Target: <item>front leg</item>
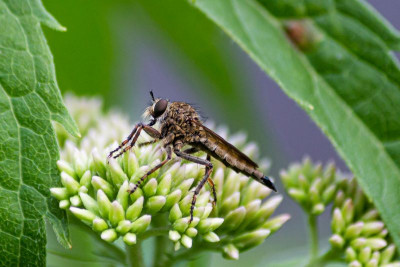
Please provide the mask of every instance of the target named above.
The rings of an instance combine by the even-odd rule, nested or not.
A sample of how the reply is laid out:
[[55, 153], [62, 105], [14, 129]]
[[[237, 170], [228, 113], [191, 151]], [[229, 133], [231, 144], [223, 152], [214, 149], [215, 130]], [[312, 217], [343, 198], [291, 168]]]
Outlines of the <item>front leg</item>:
[[[134, 128], [131, 133], [126, 140], [124, 140], [118, 148], [110, 152], [110, 153], [107, 158], [111, 158], [113, 156], [113, 158], [117, 158], [134, 146], [142, 130], [143, 130], [152, 137], [156, 139], [160, 139], [161, 135], [159, 131], [149, 126], [153, 124], [150, 123], [149, 125], [145, 125], [142, 123], [138, 123]], [[125, 147], [121, 152], [114, 156], [113, 155], [113, 153], [117, 152], [119, 150], [130, 141], [131, 140], [130, 144]]]
[[204, 185], [208, 180], [210, 175], [212, 172], [213, 168], [213, 164], [208, 160], [207, 160], [197, 157], [191, 155], [183, 152], [178, 149], [179, 148], [174, 148], [174, 152], [177, 156], [192, 162], [207, 166], [206, 167], [206, 171], [204, 176], [196, 188], [193, 196], [191, 205], [190, 210], [190, 216], [189, 225], [193, 219], [193, 215], [194, 209], [196, 202], [197, 196]]

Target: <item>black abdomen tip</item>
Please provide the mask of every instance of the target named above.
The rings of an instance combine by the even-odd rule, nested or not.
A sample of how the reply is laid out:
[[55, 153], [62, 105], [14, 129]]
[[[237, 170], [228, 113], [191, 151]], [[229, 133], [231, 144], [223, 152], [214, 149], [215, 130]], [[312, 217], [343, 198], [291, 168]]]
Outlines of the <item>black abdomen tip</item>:
[[261, 179], [261, 180], [263, 184], [272, 190], [276, 192], [277, 192], [275, 185], [274, 185], [269, 177], [265, 176]]

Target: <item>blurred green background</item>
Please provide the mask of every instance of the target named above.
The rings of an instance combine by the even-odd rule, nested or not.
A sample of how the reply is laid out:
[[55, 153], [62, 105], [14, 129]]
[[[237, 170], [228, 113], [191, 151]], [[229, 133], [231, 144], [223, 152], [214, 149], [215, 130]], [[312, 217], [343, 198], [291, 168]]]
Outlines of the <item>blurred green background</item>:
[[[333, 158], [343, 170], [347, 169], [328, 141], [302, 110], [284, 95], [275, 83], [270, 80], [228, 36], [186, 1], [168, 0], [121, 0], [107, 1], [103, 0], [67, 1], [44, 0], [44, 5], [68, 30], [64, 33], [45, 29], [45, 33], [54, 56], [57, 77], [61, 90], [79, 95], [102, 95], [107, 108], [116, 108], [129, 115], [133, 122], [139, 120], [142, 112], [150, 100], [149, 91], [153, 90], [156, 96], [193, 103], [200, 109], [203, 116], [219, 124], [227, 125], [231, 132], [243, 131], [260, 146], [261, 155], [270, 158], [273, 164], [271, 172], [273, 177], [278, 177], [279, 170], [294, 161], [298, 161], [306, 154], [317, 160], [326, 161]], [[201, 257], [190, 266], [203, 266], [208, 263], [212, 266], [275, 266], [290, 253], [290, 258], [303, 258], [308, 249], [303, 215], [295, 204], [287, 198], [277, 212], [289, 212], [293, 219], [278, 233], [269, 238], [263, 245], [242, 254], [238, 262], [226, 261], [216, 254], [211, 257]], [[400, 7], [400, 2], [395, 0], [379, 1], [369, 1], [396, 26], [400, 26], [400, 18], [396, 12]], [[327, 237], [329, 232], [328, 220], [323, 215], [320, 222], [322, 237]], [[278, 187], [283, 191], [278, 181]]]

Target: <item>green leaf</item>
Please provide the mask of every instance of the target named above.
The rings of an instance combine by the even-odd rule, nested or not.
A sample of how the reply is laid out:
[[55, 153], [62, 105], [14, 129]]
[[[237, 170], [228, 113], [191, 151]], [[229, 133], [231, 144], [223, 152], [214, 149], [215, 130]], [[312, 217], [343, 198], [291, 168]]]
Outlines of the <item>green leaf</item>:
[[61, 123], [72, 134], [79, 135], [77, 128], [64, 106], [55, 78], [55, 73], [51, 55], [40, 27], [41, 23], [58, 30], [65, 30], [62, 26], [47, 13], [39, 0], [0, 0], [0, 59], [0, 194], [0, 266], [44, 266], [46, 238], [45, 233], [45, 218], [51, 222], [60, 242], [67, 246], [69, 241], [66, 216], [58, 207], [56, 200], [50, 197], [49, 187], [59, 186], [59, 174], [56, 167], [56, 162], [59, 157], [59, 152], [51, 120]]
[[400, 74], [398, 63], [391, 54], [391, 49], [400, 47], [400, 35], [366, 3], [356, 0], [303, 0], [265, 0], [258, 2], [254, 0], [228, 0], [224, 1], [198, 0], [193, 4], [226, 31], [250, 56], [256, 63], [276, 81], [289, 96], [302, 106], [333, 143], [357, 178], [361, 186], [377, 207], [398, 247], [400, 247]]
[[72, 242], [73, 246], [72, 249], [67, 250], [58, 243], [55, 236], [48, 230], [47, 257], [47, 266], [61, 267], [74, 265], [75, 266], [86, 266], [90, 265], [91, 267], [104, 266], [126, 266], [126, 252], [115, 244], [111, 244], [102, 240], [99, 234], [96, 233], [90, 228], [71, 216], [69, 222]]

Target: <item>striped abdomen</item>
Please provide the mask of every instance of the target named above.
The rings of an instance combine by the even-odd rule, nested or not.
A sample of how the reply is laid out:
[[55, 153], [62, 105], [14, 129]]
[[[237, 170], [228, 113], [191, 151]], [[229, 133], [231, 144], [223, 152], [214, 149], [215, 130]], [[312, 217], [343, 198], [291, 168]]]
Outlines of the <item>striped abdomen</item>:
[[243, 173], [247, 176], [251, 177], [275, 191], [276, 191], [274, 186], [268, 177], [258, 170], [258, 165], [247, 156], [225, 140], [220, 136], [211, 130], [202, 125], [201, 124], [200, 131], [200, 135], [199, 144], [194, 144], [209, 154], [237, 172]]

